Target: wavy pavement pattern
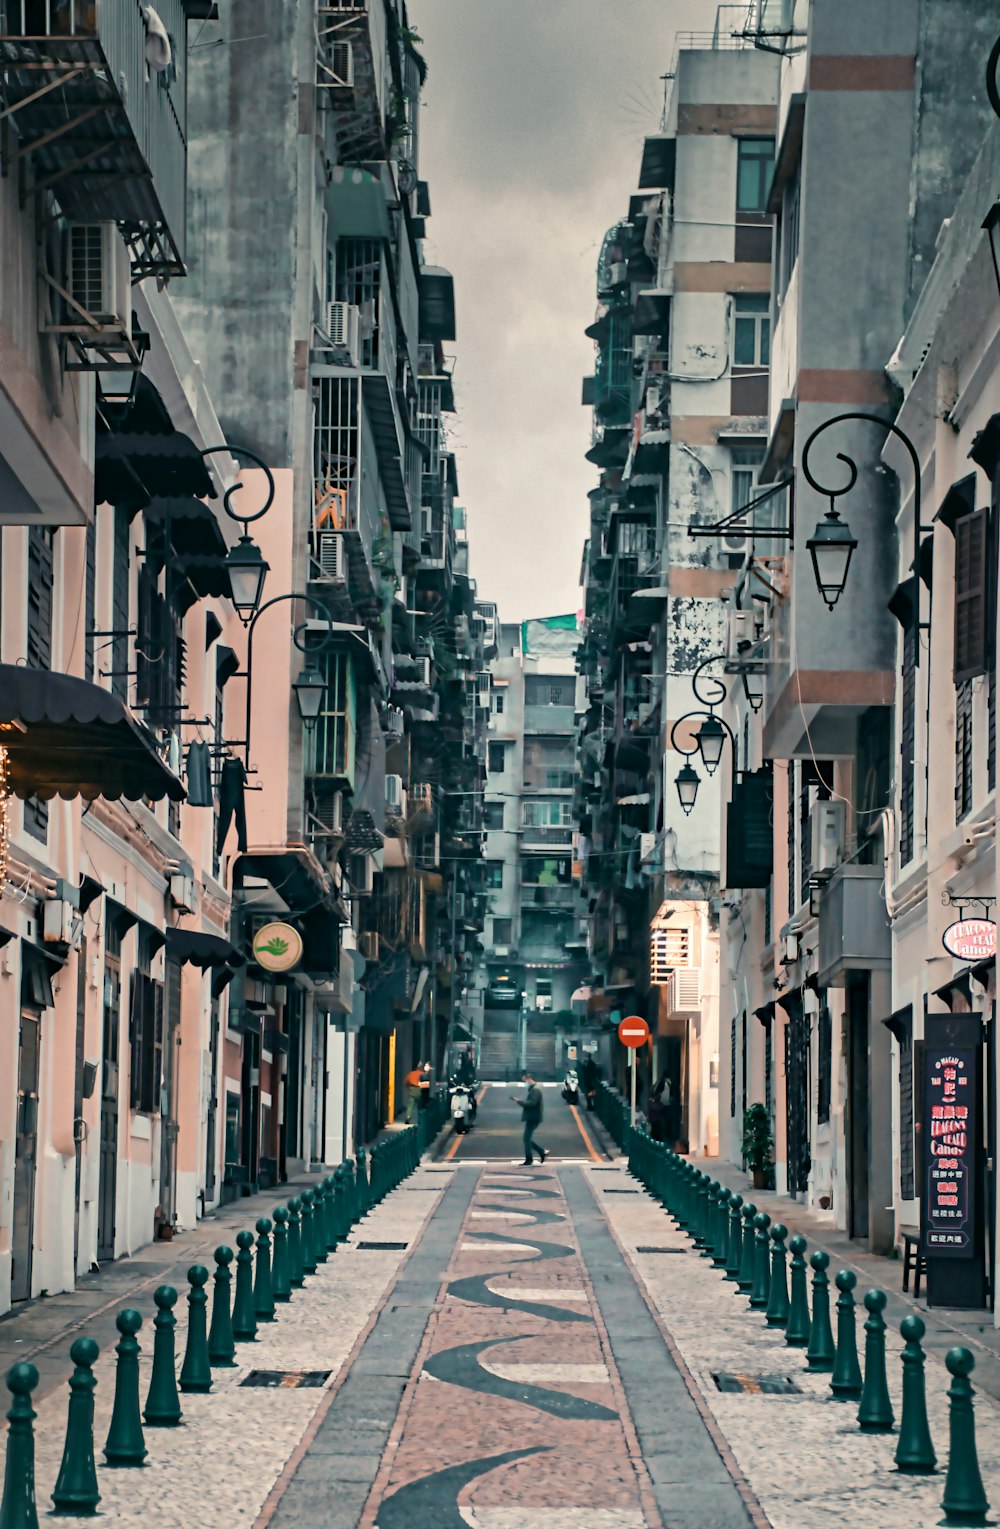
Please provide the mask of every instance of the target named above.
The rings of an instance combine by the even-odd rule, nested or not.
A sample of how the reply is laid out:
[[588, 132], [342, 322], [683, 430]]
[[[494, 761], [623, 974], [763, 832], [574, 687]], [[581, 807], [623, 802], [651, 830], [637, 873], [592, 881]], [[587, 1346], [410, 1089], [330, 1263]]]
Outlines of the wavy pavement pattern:
[[459, 1510], [457, 1500], [462, 1489], [474, 1480], [505, 1464], [536, 1454], [548, 1452], [546, 1446], [535, 1446], [475, 1460], [439, 1470], [405, 1485], [383, 1501], [378, 1511], [375, 1529], [468, 1529], [468, 1522]]
[[534, 1334], [517, 1339], [492, 1339], [459, 1345], [435, 1353], [425, 1361], [424, 1372], [439, 1380], [474, 1391], [522, 1403], [553, 1415], [572, 1420], [617, 1421], [618, 1413], [602, 1404], [567, 1393], [525, 1382], [510, 1381], [483, 1368], [478, 1358], [484, 1350], [510, 1343], [532, 1341]]
[[[487, 1281], [509, 1274], [511, 1269], [449, 1281], [447, 1289], [449, 1295], [471, 1303], [494, 1308], [507, 1309], [556, 1321], [569, 1322], [586, 1322], [591, 1320], [589, 1314], [565, 1310], [548, 1304], [518, 1300], [514, 1295], [498, 1294], [488, 1288]], [[572, 1248], [561, 1244], [538, 1242], [518, 1237], [525, 1248], [534, 1250], [536, 1257], [521, 1260], [514, 1268], [520, 1268], [548, 1259], [576, 1256]], [[504, 1234], [481, 1232], [474, 1235], [476, 1241], [487, 1245], [492, 1242], [510, 1246], [510, 1236]]]

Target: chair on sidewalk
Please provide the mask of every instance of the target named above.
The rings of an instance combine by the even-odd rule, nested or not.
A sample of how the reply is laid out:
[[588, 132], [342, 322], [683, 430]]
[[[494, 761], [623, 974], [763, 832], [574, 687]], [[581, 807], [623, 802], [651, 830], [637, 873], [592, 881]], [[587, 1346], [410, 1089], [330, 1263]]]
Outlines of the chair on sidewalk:
[[900, 1227], [900, 1234], [903, 1246], [903, 1269], [902, 1292], [908, 1294], [910, 1274], [914, 1275], [914, 1297], [919, 1299], [921, 1290], [921, 1281], [926, 1275], [926, 1261], [919, 1251], [919, 1230], [914, 1227]]

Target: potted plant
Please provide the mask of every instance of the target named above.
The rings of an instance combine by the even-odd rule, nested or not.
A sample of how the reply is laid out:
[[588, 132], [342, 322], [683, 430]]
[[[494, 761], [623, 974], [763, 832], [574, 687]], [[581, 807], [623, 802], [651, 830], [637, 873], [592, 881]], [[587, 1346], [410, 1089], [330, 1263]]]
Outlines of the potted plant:
[[768, 1111], [763, 1103], [757, 1102], [748, 1107], [744, 1112], [742, 1153], [745, 1163], [752, 1173], [753, 1187], [757, 1189], [764, 1188], [773, 1165], [773, 1142]]

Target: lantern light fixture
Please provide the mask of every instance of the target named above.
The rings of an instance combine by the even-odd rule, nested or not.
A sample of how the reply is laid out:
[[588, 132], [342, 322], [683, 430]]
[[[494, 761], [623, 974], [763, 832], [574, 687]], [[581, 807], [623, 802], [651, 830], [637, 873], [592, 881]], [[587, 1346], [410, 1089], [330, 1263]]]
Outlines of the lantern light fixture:
[[232, 592], [232, 604], [244, 626], [248, 626], [260, 608], [266, 577], [270, 566], [263, 557], [258, 546], [246, 532], [230, 551], [225, 559]]
[[742, 675], [742, 681], [746, 699], [752, 711], [757, 714], [763, 706], [765, 691], [765, 677], [763, 672], [757, 671], [743, 670]]
[[844, 590], [852, 557], [858, 544], [846, 521], [842, 520], [837, 510], [833, 506], [817, 525], [814, 534], [805, 544], [811, 556], [816, 584], [827, 608], [833, 610]]
[[690, 764], [685, 763], [676, 778], [675, 782], [681, 807], [685, 816], [690, 816], [695, 804], [700, 784], [700, 778]]
[[713, 775], [720, 764], [726, 739], [728, 735], [720, 721], [713, 713], [709, 713], [703, 722], [696, 736], [697, 747], [703, 763], [708, 774]]
[[306, 728], [311, 729], [316, 725], [326, 692], [326, 680], [315, 664], [307, 664], [300, 672], [294, 683], [294, 688], [300, 717]]

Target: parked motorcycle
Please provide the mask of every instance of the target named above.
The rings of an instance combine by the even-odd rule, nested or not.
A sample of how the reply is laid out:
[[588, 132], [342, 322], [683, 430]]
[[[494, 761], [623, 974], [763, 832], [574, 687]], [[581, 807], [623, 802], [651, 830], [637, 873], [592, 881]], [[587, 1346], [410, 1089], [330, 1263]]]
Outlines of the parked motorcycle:
[[474, 1100], [470, 1086], [453, 1079], [450, 1085], [450, 1112], [456, 1136], [466, 1134], [471, 1128], [474, 1112], [473, 1108]]
[[573, 1105], [577, 1104], [579, 1097], [579, 1084], [576, 1069], [569, 1069], [565, 1076], [562, 1092], [563, 1099], [569, 1104]]

